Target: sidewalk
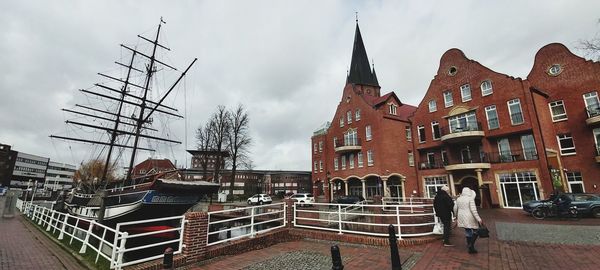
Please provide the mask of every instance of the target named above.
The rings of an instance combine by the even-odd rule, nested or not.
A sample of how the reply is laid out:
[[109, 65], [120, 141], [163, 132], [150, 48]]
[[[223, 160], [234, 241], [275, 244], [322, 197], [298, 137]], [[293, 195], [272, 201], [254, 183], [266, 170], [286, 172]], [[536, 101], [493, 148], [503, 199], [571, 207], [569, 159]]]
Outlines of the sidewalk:
[[[86, 269], [78, 261], [67, 252], [55, 244], [17, 212], [13, 219], [2, 219], [0, 216], [0, 270], [17, 269], [74, 269]], [[0, 197], [0, 209], [3, 209], [4, 197]]]

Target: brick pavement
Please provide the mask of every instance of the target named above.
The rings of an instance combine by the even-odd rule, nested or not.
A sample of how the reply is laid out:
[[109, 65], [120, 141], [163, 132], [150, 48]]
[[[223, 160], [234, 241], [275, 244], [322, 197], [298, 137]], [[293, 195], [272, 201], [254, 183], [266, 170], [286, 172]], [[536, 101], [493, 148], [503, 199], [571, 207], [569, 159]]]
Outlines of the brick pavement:
[[[59, 269], [86, 269], [78, 261], [67, 252], [53, 242], [18, 213], [13, 219], [2, 219], [0, 216], [0, 270], [17, 269], [42, 269], [46, 270]], [[3, 206], [4, 197], [0, 197], [0, 210]]]

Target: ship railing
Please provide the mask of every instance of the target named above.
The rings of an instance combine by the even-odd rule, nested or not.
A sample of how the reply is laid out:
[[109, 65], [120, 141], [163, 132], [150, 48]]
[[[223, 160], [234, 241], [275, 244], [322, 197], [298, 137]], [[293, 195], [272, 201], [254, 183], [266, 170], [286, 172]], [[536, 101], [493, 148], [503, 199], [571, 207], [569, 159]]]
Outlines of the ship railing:
[[[185, 215], [176, 216], [143, 220], [118, 223], [115, 230], [121, 233], [114, 239], [113, 246], [117, 246], [120, 243], [128, 243], [127, 247], [124, 245], [112, 251], [112, 257], [117, 259], [111, 265], [111, 269], [116, 269], [158, 259], [164, 257], [163, 253], [166, 247], [174, 247], [174, 255], [180, 254], [183, 249], [183, 243], [184, 229], [186, 221]], [[137, 233], [128, 233], [129, 228], [149, 226], [159, 224], [175, 224], [171, 226], [162, 226], [164, 229], [153, 229], [152, 231]], [[123, 257], [130, 252], [141, 253], [145, 254], [143, 258], [136, 257], [123, 263]]]
[[258, 234], [264, 233], [276, 229], [281, 228], [286, 226], [286, 213], [287, 205], [284, 203], [276, 203], [257, 206], [244, 207], [232, 209], [208, 212], [208, 223], [207, 246], [215, 245], [247, 237], [253, 238]]
[[[396, 234], [398, 238], [424, 236], [433, 234], [432, 230], [435, 223], [435, 215], [432, 204], [428, 203], [408, 205], [404, 204], [394, 204], [396, 205], [384, 204], [379, 205], [365, 204], [361, 205], [362, 210], [349, 213], [343, 210], [348, 204], [319, 203], [312, 203], [310, 207], [304, 207], [300, 208], [298, 203], [293, 204], [293, 227], [335, 232], [339, 234], [345, 234], [343, 233], [384, 237], [388, 237], [388, 227], [391, 223], [396, 230]], [[383, 211], [384, 208], [393, 210], [390, 211]]]
[[95, 254], [96, 265], [101, 257], [110, 263], [112, 269], [120, 269], [122, 266], [123, 258], [120, 254], [119, 250], [125, 248], [127, 236], [127, 232], [120, 232], [115, 229], [108, 227], [93, 220], [87, 219], [56, 211], [46, 207], [29, 202], [18, 200], [17, 207], [23, 214], [48, 234], [62, 242], [66, 245], [73, 246], [73, 242], [80, 243], [79, 253], [84, 254]]

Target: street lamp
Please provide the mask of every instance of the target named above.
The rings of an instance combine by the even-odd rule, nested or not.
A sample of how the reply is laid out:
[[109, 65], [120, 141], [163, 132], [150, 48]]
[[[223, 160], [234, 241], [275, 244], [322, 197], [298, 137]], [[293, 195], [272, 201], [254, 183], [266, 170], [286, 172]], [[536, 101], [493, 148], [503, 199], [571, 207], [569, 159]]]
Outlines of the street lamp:
[[32, 196], [31, 201], [32, 205], [34, 200], [34, 199], [36, 191], [37, 191], [37, 185], [38, 181], [36, 180], [34, 184]]

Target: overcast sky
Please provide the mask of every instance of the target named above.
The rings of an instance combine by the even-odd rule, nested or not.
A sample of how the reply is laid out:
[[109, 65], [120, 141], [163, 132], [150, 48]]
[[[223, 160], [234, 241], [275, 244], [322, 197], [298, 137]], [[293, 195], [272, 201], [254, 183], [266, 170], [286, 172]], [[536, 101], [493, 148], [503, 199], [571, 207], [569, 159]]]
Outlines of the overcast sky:
[[418, 105], [437, 69], [441, 55], [450, 48], [459, 48], [469, 57], [496, 71], [523, 78], [529, 73], [536, 51], [547, 43], [561, 42], [578, 55], [578, 41], [599, 35], [600, 1], [274, 1], [20, 1], [1, 1], [0, 10], [0, 143], [12, 145], [14, 150], [49, 157], [54, 161], [75, 164], [92, 157], [89, 146], [49, 139], [49, 134], [72, 135], [64, 123], [70, 117], [59, 109], [72, 108], [83, 95], [77, 90], [90, 88], [94, 83], [106, 81], [95, 73], [116, 70], [114, 61], [127, 61], [119, 44], [138, 44], [137, 34], [152, 37], [161, 16], [165, 19], [163, 40], [172, 49], [165, 61], [182, 69], [194, 58], [199, 58], [172, 102], [187, 116], [186, 120], [173, 122], [169, 127], [170, 136], [185, 141], [183, 146], [164, 147], [154, 155], [177, 160], [179, 166], [190, 161], [185, 149], [195, 148], [194, 130], [206, 121], [219, 103], [231, 107], [241, 103], [249, 110], [252, 140], [251, 155], [256, 169], [310, 170], [310, 136], [319, 126], [332, 119], [342, 91], [351, 56], [356, 10], [368, 55], [374, 61], [383, 94], [393, 90], [404, 103]]

